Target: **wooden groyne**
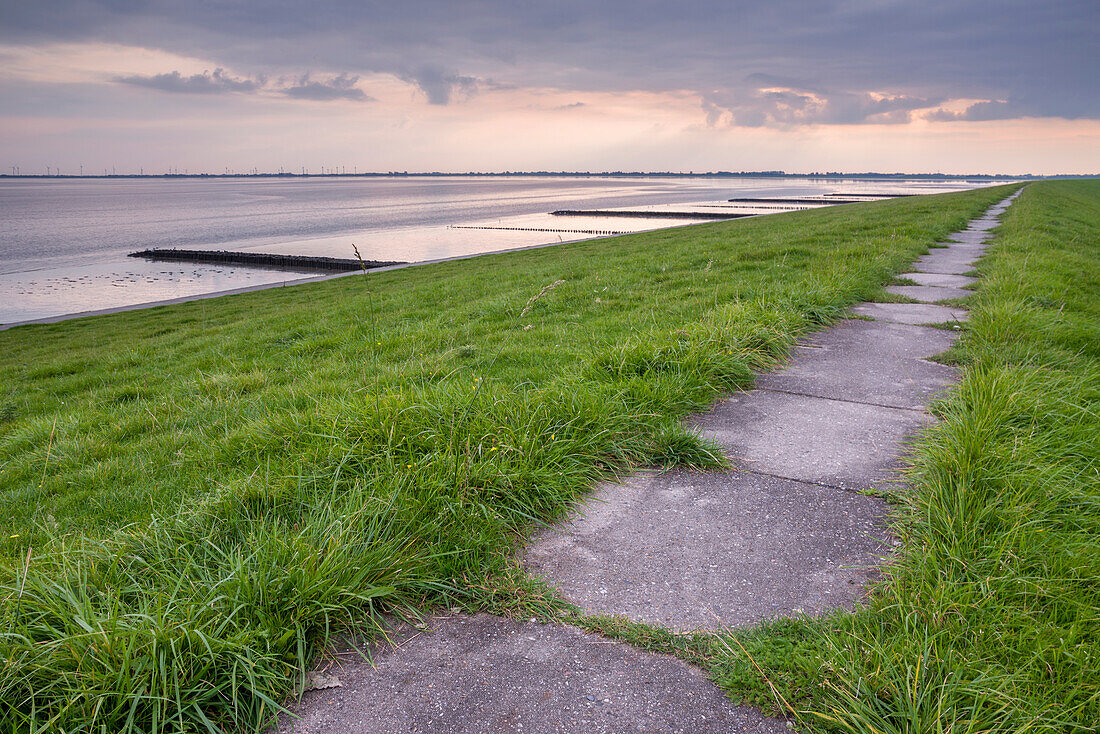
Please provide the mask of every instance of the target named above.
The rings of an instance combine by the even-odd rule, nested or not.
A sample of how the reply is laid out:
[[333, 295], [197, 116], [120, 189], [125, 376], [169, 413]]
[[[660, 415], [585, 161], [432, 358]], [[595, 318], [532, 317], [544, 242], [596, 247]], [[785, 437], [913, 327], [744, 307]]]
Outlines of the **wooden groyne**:
[[167, 261], [210, 264], [217, 264], [287, 270], [327, 272], [345, 272], [364, 268], [369, 269], [404, 264], [399, 261], [379, 261], [310, 256], [241, 252], [154, 248], [128, 254], [130, 258], [135, 257], [158, 261]]
[[586, 210], [558, 210], [549, 213], [555, 216], [587, 216], [637, 218], [674, 219], [717, 220], [735, 219], [754, 215], [741, 213], [676, 212], [630, 211]]

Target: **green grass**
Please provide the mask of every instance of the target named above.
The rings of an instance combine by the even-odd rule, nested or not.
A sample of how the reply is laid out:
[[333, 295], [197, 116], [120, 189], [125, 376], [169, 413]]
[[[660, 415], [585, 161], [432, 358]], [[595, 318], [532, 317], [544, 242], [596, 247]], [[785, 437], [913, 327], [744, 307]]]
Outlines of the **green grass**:
[[528, 530], [561, 515], [594, 481], [641, 464], [713, 466], [723, 462], [713, 447], [684, 431], [677, 419], [752, 381], [752, 371], [776, 365], [794, 339], [873, 295], [920, 253], [1012, 190], [1002, 187], [700, 226], [404, 270], [40, 327], [22, 327], [0, 334], [0, 555], [0, 616], [0, 729], [46, 731], [207, 731], [262, 728], [330, 633], [343, 628], [379, 632], [384, 614], [412, 615], [438, 604], [551, 615], [561, 604], [517, 568], [509, 553]]
[[1029, 186], [1005, 216], [994, 245], [977, 267], [982, 279], [969, 303], [971, 320], [948, 360], [964, 368], [960, 389], [935, 407], [941, 421], [919, 442], [909, 490], [896, 530], [903, 544], [866, 609], [819, 620], [782, 621], [725, 637], [731, 649], [708, 660], [717, 681], [735, 696], [790, 714], [793, 709], [808, 729], [844, 732], [1092, 732], [1100, 718], [1100, 423], [1100, 181], [1038, 183]]

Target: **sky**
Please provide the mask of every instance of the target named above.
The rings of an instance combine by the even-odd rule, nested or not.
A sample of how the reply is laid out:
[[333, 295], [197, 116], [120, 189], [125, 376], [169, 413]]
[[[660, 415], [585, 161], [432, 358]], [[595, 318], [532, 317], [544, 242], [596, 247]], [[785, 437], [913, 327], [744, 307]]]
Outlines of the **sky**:
[[122, 173], [288, 171], [672, 170], [679, 171], [749, 170], [1071, 174], [1100, 172], [1100, 0], [729, 0], [725, 2], [410, 0], [267, 0], [0, 0], [0, 172]]

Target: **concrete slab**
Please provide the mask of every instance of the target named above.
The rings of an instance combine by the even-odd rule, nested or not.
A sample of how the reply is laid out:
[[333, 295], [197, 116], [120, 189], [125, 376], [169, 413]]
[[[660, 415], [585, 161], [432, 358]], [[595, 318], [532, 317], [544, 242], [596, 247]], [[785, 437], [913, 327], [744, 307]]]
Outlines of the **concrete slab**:
[[977, 282], [976, 278], [959, 275], [917, 272], [907, 272], [899, 275], [898, 278], [905, 278], [911, 280], [919, 285], [961, 288], [965, 286], [971, 285]]
[[282, 717], [276, 731], [300, 734], [361, 734], [365, 732], [414, 732], [462, 734], [493, 732], [752, 732], [756, 734], [790, 734], [786, 722], [734, 704], [697, 669], [671, 657], [649, 653], [569, 627], [523, 623], [482, 615], [430, 619], [428, 631], [407, 629], [394, 640], [397, 645], [375, 651], [373, 666], [351, 651], [330, 663], [324, 673], [338, 678], [342, 686], [306, 692], [295, 710], [298, 720]]
[[934, 247], [930, 249], [928, 254], [943, 252], [964, 253], [970, 254], [973, 253], [984, 253], [988, 245], [979, 244], [952, 242], [940, 242], [938, 247]]
[[969, 253], [954, 251], [947, 249], [933, 249], [927, 254], [918, 259], [912, 266], [912, 270], [922, 272], [956, 274], [970, 272], [981, 257], [981, 253]]
[[586, 611], [613, 614], [683, 630], [748, 625], [769, 617], [816, 613], [854, 605], [890, 546], [883, 524], [889, 506], [877, 498], [743, 472], [673, 472], [637, 475], [620, 485], [600, 485], [593, 500], [563, 527], [542, 531], [526, 550], [525, 564]]
[[960, 252], [983, 252], [989, 248], [990, 244], [983, 242], [973, 242], [949, 241], [939, 242], [940, 248], [933, 248], [933, 251], [940, 249], [948, 249]]
[[973, 295], [972, 291], [951, 287], [929, 286], [919, 285], [915, 286], [893, 285], [885, 288], [886, 292], [911, 298], [924, 303], [934, 303], [951, 298], [964, 298]]
[[717, 442], [738, 468], [785, 478], [856, 490], [895, 487], [901, 465], [902, 445], [931, 419], [928, 414], [918, 411], [762, 390], [753, 390], [734, 395], [717, 403], [712, 409], [693, 418], [691, 422], [704, 436]]
[[913, 304], [863, 303], [851, 308], [850, 311], [857, 316], [865, 316], [876, 320], [907, 324], [937, 324], [958, 321], [965, 321], [968, 317], [967, 309], [929, 304]]
[[954, 258], [968, 258], [972, 260], [976, 260], [984, 256], [989, 247], [982, 245], [956, 244], [951, 247], [931, 250], [929, 254], [936, 253], [944, 253], [944, 256]]
[[946, 245], [946, 249], [954, 252], [969, 253], [984, 253], [991, 245], [987, 242], [979, 242], [961, 241], [959, 242], [946, 242], [941, 244]]
[[948, 242], [968, 243], [977, 244], [983, 244], [991, 238], [991, 233], [984, 231], [963, 230], [958, 232], [952, 233], [948, 238]]
[[921, 409], [937, 393], [954, 384], [956, 369], [926, 359], [947, 350], [957, 337], [957, 333], [936, 329], [878, 321], [844, 320], [830, 329], [812, 335], [792, 351], [792, 360], [782, 371], [758, 376], [755, 387], [829, 398], [872, 403], [900, 408]]

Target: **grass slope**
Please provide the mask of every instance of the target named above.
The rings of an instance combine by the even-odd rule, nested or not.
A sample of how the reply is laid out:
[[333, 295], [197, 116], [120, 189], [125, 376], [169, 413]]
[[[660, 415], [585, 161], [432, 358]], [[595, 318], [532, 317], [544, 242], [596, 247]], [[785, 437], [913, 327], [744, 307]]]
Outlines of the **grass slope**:
[[982, 277], [962, 339], [947, 356], [964, 370], [960, 389], [935, 408], [941, 422], [920, 442], [897, 532], [904, 544], [867, 609], [818, 621], [784, 621], [710, 642], [708, 661], [719, 683], [736, 696], [788, 713], [795, 709], [805, 725], [816, 730], [885, 734], [893, 732], [1093, 732], [1100, 720], [1100, 415], [1100, 181], [1032, 183], [1007, 213], [992, 248], [977, 268]]
[[0, 729], [64, 731], [210, 731], [261, 728], [328, 634], [345, 625], [376, 632], [383, 612], [406, 613], [440, 602], [500, 610], [549, 608], [553, 602], [509, 561], [509, 550], [530, 525], [558, 517], [596, 479], [641, 463], [713, 465], [722, 459], [676, 421], [722, 392], [751, 384], [751, 370], [772, 366], [797, 336], [830, 320], [849, 304], [867, 298], [928, 247], [1012, 190], [1002, 187], [712, 224], [452, 263], [5, 332], [0, 337], [0, 548], [6, 559], [0, 580]]

